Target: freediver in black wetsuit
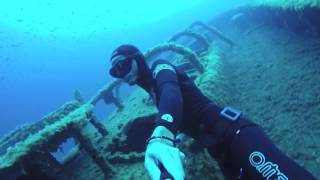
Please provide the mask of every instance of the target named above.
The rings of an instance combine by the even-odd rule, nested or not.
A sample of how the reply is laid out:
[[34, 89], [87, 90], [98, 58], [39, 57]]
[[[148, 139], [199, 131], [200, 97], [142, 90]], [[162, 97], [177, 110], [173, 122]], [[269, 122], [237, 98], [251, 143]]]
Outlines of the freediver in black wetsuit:
[[214, 104], [211, 100], [204, 96], [189, 77], [182, 71], [167, 61], [163, 60], [158, 60], [154, 62], [151, 68], [149, 68], [142, 53], [135, 47], [131, 45], [122, 45], [113, 52], [111, 59], [112, 66], [109, 72], [113, 77], [122, 79], [130, 85], [136, 84], [145, 90], [154, 100], [157, 106], [159, 113], [155, 121], [157, 125], [147, 143], [147, 147], [145, 155], [145, 166], [152, 179], [156, 180], [160, 179], [161, 172], [166, 170], [175, 180], [181, 180], [185, 177], [182, 162], [184, 158], [184, 154], [176, 147], [176, 136], [177, 132], [182, 132], [195, 139], [196, 143], [193, 146], [193, 150], [198, 150], [203, 148], [207, 148], [208, 152], [218, 163], [226, 179], [276, 179], [280, 180], [293, 179], [304, 180], [315, 179], [312, 175], [277, 149], [258, 125], [241, 116], [240, 111], [230, 107], [221, 108]]

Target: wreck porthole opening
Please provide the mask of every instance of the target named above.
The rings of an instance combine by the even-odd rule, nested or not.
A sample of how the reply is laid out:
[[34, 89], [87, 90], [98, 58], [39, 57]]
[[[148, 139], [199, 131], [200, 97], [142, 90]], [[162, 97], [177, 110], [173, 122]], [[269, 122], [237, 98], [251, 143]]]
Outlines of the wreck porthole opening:
[[58, 147], [57, 151], [49, 153], [61, 164], [65, 164], [63, 163], [78, 150], [78, 145], [77, 141], [73, 138], [68, 138], [66, 141], [59, 145], [59, 149]]

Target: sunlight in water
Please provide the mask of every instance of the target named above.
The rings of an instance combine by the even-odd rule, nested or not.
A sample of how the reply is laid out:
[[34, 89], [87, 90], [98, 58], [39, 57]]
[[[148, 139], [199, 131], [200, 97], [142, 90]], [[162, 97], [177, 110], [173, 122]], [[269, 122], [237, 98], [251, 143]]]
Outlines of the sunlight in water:
[[116, 31], [149, 23], [168, 17], [197, 6], [206, 1], [204, 0], [67, 0], [30, 0], [26, 1], [20, 0], [11, 0], [9, 1], [4, 1], [0, 3], [0, 27], [10, 28], [12, 30], [22, 31], [26, 33], [48, 35], [53, 34], [63, 36], [73, 36], [89, 34], [103, 31], [105, 32]]

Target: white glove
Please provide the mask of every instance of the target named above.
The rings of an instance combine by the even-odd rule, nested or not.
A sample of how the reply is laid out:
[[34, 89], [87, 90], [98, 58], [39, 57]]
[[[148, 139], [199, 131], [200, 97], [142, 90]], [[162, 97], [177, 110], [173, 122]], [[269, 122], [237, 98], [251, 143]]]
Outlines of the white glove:
[[[145, 167], [153, 180], [159, 180], [161, 175], [161, 171], [159, 167], [160, 162], [168, 172], [173, 176], [174, 180], [183, 180], [185, 175], [184, 174], [183, 164], [185, 156], [179, 149], [173, 146], [173, 142], [165, 139], [157, 138], [151, 140], [148, 145], [145, 155]], [[159, 137], [164, 136], [173, 139], [174, 137], [173, 133], [166, 128], [162, 126], [158, 126], [154, 131], [151, 137]]]

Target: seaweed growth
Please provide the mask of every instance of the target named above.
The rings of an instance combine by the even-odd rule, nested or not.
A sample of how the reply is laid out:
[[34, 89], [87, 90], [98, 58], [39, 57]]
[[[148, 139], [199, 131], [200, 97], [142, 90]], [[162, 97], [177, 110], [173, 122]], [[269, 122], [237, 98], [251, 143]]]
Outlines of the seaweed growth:
[[205, 69], [204, 68], [202, 64], [201, 64], [197, 55], [190, 49], [178, 44], [172, 43], [163, 43], [165, 44], [161, 44], [148, 50], [145, 54], [146, 59], [150, 59], [153, 56], [157, 54], [161, 53], [165, 51], [173, 51], [177, 53], [181, 54], [186, 57], [186, 59], [190, 61], [190, 62], [199, 72], [203, 73]]
[[[53, 120], [55, 121], [40, 128], [34, 124], [34, 127], [39, 129], [36, 133], [31, 134], [22, 141], [17, 141], [13, 147], [9, 147], [6, 153], [0, 157], [0, 176], [9, 176], [14, 169], [24, 169], [30, 175], [35, 172], [28, 172], [27, 170], [35, 166], [41, 166], [43, 169], [43, 161], [47, 161], [47, 164], [52, 164], [45, 170], [50, 173], [50, 166], [57, 167], [61, 165], [51, 157], [50, 152], [54, 152], [58, 150], [60, 144], [70, 137], [74, 137], [79, 142], [81, 147], [86, 150], [86, 151], [99, 166], [107, 177], [111, 175], [113, 171], [106, 161], [101, 156], [100, 158], [98, 152], [91, 143], [91, 140], [82, 133], [82, 129], [89, 123], [91, 122], [93, 105], [85, 104], [70, 112], [70, 109], [62, 108], [57, 112], [53, 113], [51, 116], [47, 116], [42, 123]], [[61, 119], [56, 120], [54, 115], [68, 114]]]
[[303, 9], [307, 7], [314, 7], [319, 8], [320, 6], [320, 1], [318, 0], [254, 0], [253, 3], [255, 5], [263, 5], [277, 7], [285, 9], [292, 9], [299, 10]]

